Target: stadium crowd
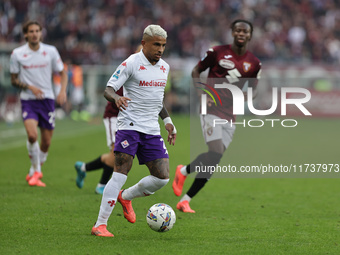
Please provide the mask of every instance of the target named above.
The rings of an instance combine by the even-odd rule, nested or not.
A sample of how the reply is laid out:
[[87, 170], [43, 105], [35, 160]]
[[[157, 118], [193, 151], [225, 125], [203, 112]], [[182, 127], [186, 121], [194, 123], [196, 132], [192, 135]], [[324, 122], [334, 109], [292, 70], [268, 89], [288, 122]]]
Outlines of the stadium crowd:
[[67, 56], [82, 64], [109, 64], [113, 61], [123, 59], [131, 53], [140, 42], [140, 31], [150, 23], [159, 24], [167, 30], [168, 36], [166, 56], [193, 57], [202, 57], [207, 48], [216, 44], [231, 43], [229, 28], [231, 20], [238, 18], [249, 19], [254, 25], [254, 31], [250, 51], [255, 52], [261, 61], [336, 63], [340, 63], [340, 0], [197, 0], [193, 1], [187, 0], [73, 0], [66, 1], [52, 0], [1, 0], [0, 5], [0, 44], [22, 43], [21, 26], [26, 19], [36, 19], [45, 27], [44, 34], [44, 42], [53, 44], [58, 48], [62, 56]]

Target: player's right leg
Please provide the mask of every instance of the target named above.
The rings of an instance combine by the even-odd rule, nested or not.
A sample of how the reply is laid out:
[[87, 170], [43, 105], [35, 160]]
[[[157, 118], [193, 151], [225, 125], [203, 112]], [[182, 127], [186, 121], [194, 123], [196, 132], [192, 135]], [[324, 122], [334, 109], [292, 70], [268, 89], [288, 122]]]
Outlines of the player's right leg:
[[40, 161], [39, 155], [40, 153], [40, 149], [38, 141], [38, 131], [37, 127], [38, 125], [38, 121], [34, 118], [27, 118], [24, 120], [24, 124], [26, 131], [28, 139], [27, 142], [27, 146], [28, 154], [30, 158], [31, 164], [30, 170], [26, 178], [27, 181], [30, 186], [40, 186], [44, 187], [46, 185], [40, 181], [42, 177]]
[[[103, 194], [99, 214], [97, 220], [91, 233], [98, 236], [102, 236], [104, 235], [97, 234], [95, 230], [99, 228], [104, 228], [103, 225], [104, 225], [106, 230], [107, 222], [117, 202], [118, 195], [119, 195], [122, 187], [126, 181], [128, 172], [129, 172], [132, 166], [133, 158], [131, 155], [124, 153], [120, 153], [116, 153], [117, 161], [115, 167], [115, 171], [112, 175], [112, 177], [107, 184]], [[126, 213], [124, 209], [124, 215], [126, 218]]]

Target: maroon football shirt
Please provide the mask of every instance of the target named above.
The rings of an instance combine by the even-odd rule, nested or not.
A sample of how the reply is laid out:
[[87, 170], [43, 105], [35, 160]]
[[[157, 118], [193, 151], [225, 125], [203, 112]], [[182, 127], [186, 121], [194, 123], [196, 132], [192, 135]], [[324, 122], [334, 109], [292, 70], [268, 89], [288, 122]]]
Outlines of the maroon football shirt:
[[[247, 84], [248, 87], [256, 88], [258, 80], [260, 76], [261, 64], [258, 58], [255, 57], [252, 53], [248, 51], [243, 55], [239, 56], [231, 49], [231, 45], [223, 45], [214, 47], [208, 50], [205, 57], [198, 62], [200, 73], [209, 68], [207, 84], [214, 87], [214, 84], [221, 84], [224, 82], [237, 86], [241, 89]], [[223, 119], [235, 121], [235, 115], [233, 115], [233, 101], [232, 94], [229, 89], [216, 89], [216, 91], [220, 97], [222, 102], [222, 106], [218, 100], [217, 105], [207, 106], [207, 113], [215, 115]], [[210, 88], [204, 88], [208, 90]]]
[[[114, 102], [110, 102], [108, 101], [106, 106], [105, 109], [104, 113], [103, 118], [107, 118], [116, 117], [118, 116], [119, 110]], [[123, 96], [123, 87], [121, 87], [116, 93], [121, 96]]]

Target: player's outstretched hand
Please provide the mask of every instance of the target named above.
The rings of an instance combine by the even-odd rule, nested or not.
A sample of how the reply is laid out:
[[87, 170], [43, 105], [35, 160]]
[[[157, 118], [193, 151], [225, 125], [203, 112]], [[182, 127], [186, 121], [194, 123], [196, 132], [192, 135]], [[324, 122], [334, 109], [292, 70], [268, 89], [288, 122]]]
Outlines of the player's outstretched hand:
[[120, 111], [125, 110], [126, 110], [126, 107], [128, 107], [128, 101], [131, 101], [131, 99], [123, 96], [121, 97], [119, 97], [119, 99], [115, 101], [116, 105]]
[[168, 133], [168, 137], [167, 141], [168, 141], [170, 145], [175, 145], [176, 138], [176, 134], [177, 132], [175, 126], [169, 123], [165, 125], [165, 129], [166, 129]]

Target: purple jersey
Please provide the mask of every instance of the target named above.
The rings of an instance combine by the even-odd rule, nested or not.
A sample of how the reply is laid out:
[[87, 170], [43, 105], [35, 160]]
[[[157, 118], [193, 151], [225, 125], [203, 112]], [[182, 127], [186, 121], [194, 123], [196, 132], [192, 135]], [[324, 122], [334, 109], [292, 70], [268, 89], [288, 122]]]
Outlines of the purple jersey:
[[[199, 71], [202, 72], [208, 68], [209, 68], [208, 81], [208, 85], [213, 86], [214, 88], [214, 83], [219, 83], [226, 82], [238, 86], [241, 90], [248, 81], [248, 87], [257, 87], [257, 82], [260, 76], [261, 64], [258, 58], [255, 57], [252, 53], [248, 51], [242, 56], [235, 54], [230, 45], [223, 45], [214, 47], [208, 50], [205, 57], [198, 63]], [[235, 121], [235, 115], [233, 115], [233, 102], [232, 93], [227, 89], [217, 89], [217, 92], [221, 99], [223, 105], [212, 105], [207, 108], [207, 113], [215, 115], [223, 119]]]

